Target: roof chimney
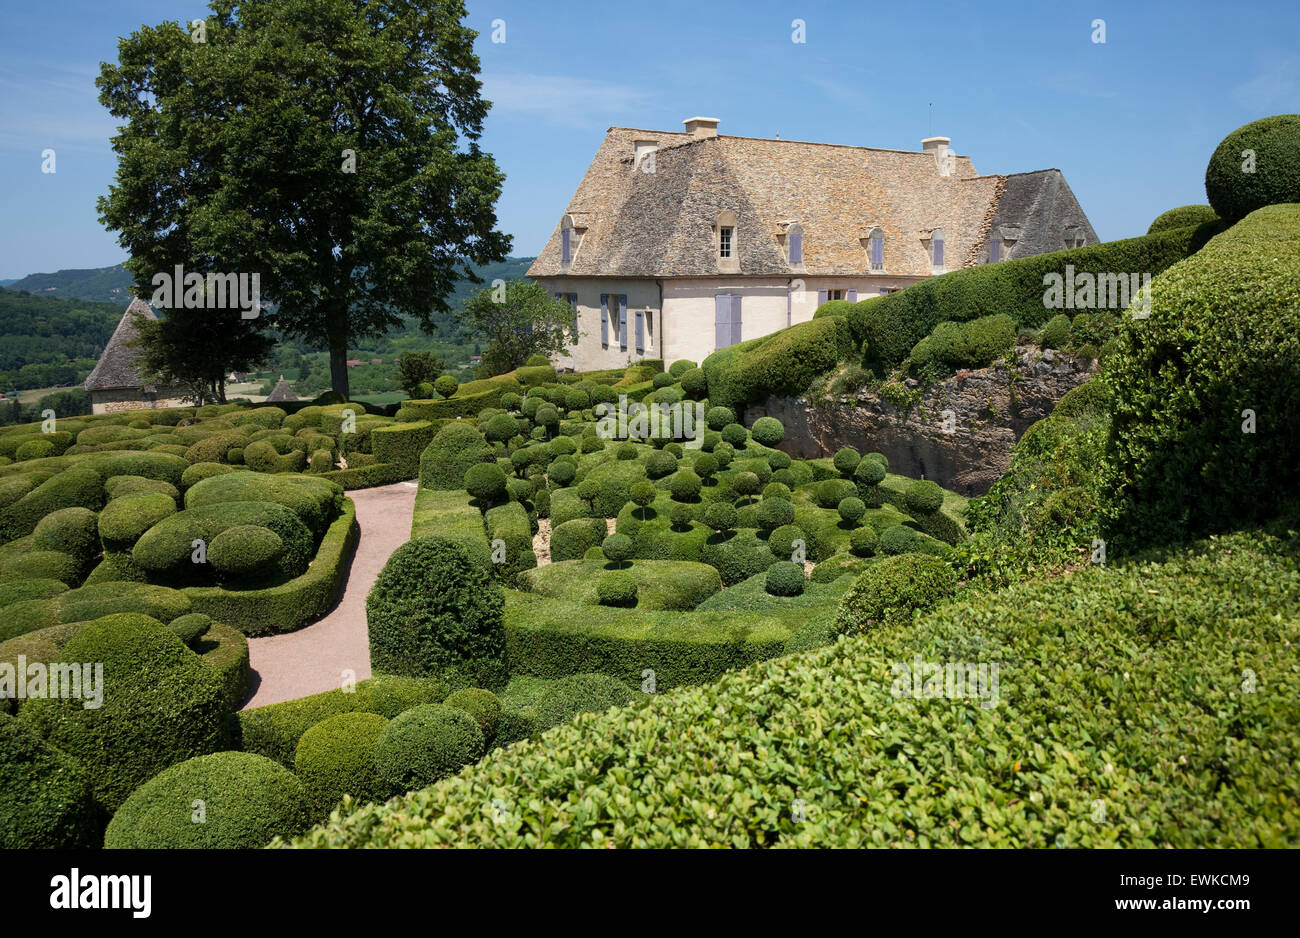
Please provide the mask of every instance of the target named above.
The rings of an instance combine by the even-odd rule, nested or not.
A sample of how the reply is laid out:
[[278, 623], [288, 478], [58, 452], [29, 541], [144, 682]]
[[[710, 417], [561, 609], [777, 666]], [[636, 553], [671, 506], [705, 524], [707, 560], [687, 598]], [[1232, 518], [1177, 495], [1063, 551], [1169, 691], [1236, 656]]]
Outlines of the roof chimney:
[[939, 136], [922, 139], [923, 152], [933, 154], [940, 176], [948, 176], [954, 171], [953, 162], [950, 152], [950, 138]]
[[686, 132], [699, 139], [718, 136], [717, 127], [720, 122], [718, 118], [696, 116], [684, 121]]

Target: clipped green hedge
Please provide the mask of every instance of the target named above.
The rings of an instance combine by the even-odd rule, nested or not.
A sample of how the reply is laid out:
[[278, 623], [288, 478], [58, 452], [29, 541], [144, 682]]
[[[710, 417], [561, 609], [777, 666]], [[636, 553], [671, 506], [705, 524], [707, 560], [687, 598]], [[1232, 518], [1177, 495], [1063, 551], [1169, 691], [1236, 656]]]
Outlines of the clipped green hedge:
[[83, 698], [47, 697], [26, 700], [19, 716], [56, 747], [83, 764], [96, 801], [104, 811], [115, 811], [135, 788], [175, 762], [226, 748], [230, 743], [231, 721], [221, 680], [163, 624], [140, 614], [117, 614], [98, 619], [82, 628], [64, 644], [58, 661], [78, 664], [92, 662], [103, 665], [102, 706], [86, 709]]
[[471, 422], [452, 422], [443, 426], [424, 449], [420, 457], [419, 485], [422, 490], [463, 490], [465, 472], [475, 464], [494, 461], [495, 457], [492, 447]]
[[319, 536], [337, 516], [343, 502], [342, 491], [339, 486], [323, 478], [300, 475], [270, 475], [241, 472], [207, 478], [191, 487], [185, 494], [184, 505], [187, 510], [234, 502], [265, 502], [281, 505], [293, 511], [315, 536]]
[[[761, 664], [707, 685], [679, 690], [640, 706], [587, 717], [487, 757], [480, 765], [387, 805], [365, 806], [296, 840], [298, 846], [678, 847], [972, 847], [1285, 848], [1300, 839], [1293, 767], [1300, 758], [1300, 671], [1277, 649], [1300, 642], [1300, 593], [1294, 541], [1235, 536], [1160, 562], [1098, 568], [971, 598], [929, 613], [915, 623], [885, 627], [819, 650]], [[998, 696], [915, 699], [899, 681], [915, 663], [999, 665]], [[504, 801], [505, 824], [488, 809], [495, 798]], [[793, 816], [794, 799], [803, 800], [802, 822]]]
[[381, 714], [362, 712], [347, 712], [329, 717], [308, 729], [298, 742], [294, 760], [294, 772], [307, 790], [314, 818], [325, 818], [346, 794], [362, 802], [382, 800], [396, 792], [380, 779], [375, 759], [377, 741], [390, 720]]
[[227, 704], [232, 711], [237, 711], [248, 696], [251, 685], [252, 676], [247, 638], [239, 631], [222, 623], [212, 622], [191, 646], [205, 664], [212, 668], [221, 679]]
[[873, 364], [892, 366], [904, 361], [912, 347], [944, 320], [965, 321], [1000, 313], [1009, 314], [1018, 325], [1039, 327], [1055, 313], [1044, 305], [1044, 276], [1052, 272], [1064, 276], [1066, 265], [1072, 265], [1076, 273], [1158, 273], [1196, 252], [1216, 233], [1218, 226], [1211, 224], [1156, 233], [1139, 237], [958, 270], [922, 281], [898, 292], [859, 301], [850, 312], [840, 318], [848, 324], [855, 344], [867, 343], [866, 360]]
[[175, 499], [163, 493], [144, 494], [120, 495], [111, 499], [99, 515], [97, 521], [97, 530], [105, 551], [129, 551], [146, 531], [162, 520], [177, 512]]
[[306, 789], [293, 774], [269, 759], [242, 752], [222, 752], [193, 758], [170, 767], [138, 788], [119, 808], [108, 825], [103, 844], [108, 849], [258, 849], [277, 836], [291, 836], [308, 826], [313, 818]]
[[406, 791], [422, 787], [456, 772], [461, 768], [478, 760], [486, 749], [483, 733], [475, 719], [462, 709], [437, 704], [425, 704], [413, 708], [392, 719], [381, 732], [376, 743], [375, 760], [378, 776], [385, 785], [397, 791]]
[[[717, 571], [706, 564], [675, 560], [633, 560], [622, 569], [636, 584], [637, 607], [646, 610], [690, 610], [721, 589], [722, 583]], [[602, 574], [613, 566], [603, 560], [574, 559], [556, 562], [527, 572], [519, 577], [521, 588], [533, 593], [590, 605], [600, 604], [596, 586]]]
[[440, 702], [446, 698], [451, 689], [444, 679], [424, 679], [379, 674], [350, 686], [288, 701], [240, 711], [238, 715], [241, 731], [241, 749], [275, 760], [287, 768], [293, 768], [296, 750], [301, 738], [310, 728], [335, 715], [356, 712], [377, 714], [390, 718], [420, 704]]
[[1216, 222], [1220, 219], [1216, 212], [1208, 205], [1193, 204], [1177, 207], [1166, 211], [1157, 217], [1150, 225], [1147, 233], [1150, 234], [1162, 231]]
[[[1216, 213], [1228, 222], [1235, 222], [1265, 206], [1300, 202], [1300, 114], [1285, 114], [1266, 117], [1239, 127], [1225, 137], [1212, 154], [1206, 170], [1205, 184], [1208, 200]], [[1246, 150], [1254, 156], [1250, 163], [1246, 165]]]
[[709, 400], [712, 405], [741, 409], [747, 404], [760, 401], [771, 395], [796, 395], [805, 391], [815, 378], [852, 354], [854, 347], [852, 335], [843, 317], [826, 316], [717, 351], [706, 358], [701, 366], [705, 374]]
[[293, 631], [320, 618], [332, 608], [342, 589], [345, 574], [359, 539], [354, 506], [351, 500], [345, 500], [342, 510], [326, 532], [307, 571], [299, 576], [274, 586], [248, 589], [229, 589], [218, 586], [190, 586], [183, 589], [195, 610], [209, 615], [214, 621], [223, 622], [251, 637]]
[[0, 849], [43, 850], [97, 846], [100, 824], [84, 771], [74, 759], [47, 743], [24, 722], [0, 712], [0, 822]]
[[1110, 420], [1102, 485], [1104, 529], [1113, 549], [1123, 551], [1153, 543], [1168, 543], [1273, 516], [1300, 485], [1300, 293], [1300, 205], [1276, 205], [1260, 209], [1211, 241], [1198, 254], [1153, 279], [1150, 317], [1126, 321], [1100, 379], [1109, 395]]
[[378, 464], [385, 464], [401, 468], [404, 479], [414, 479], [419, 475], [421, 455], [434, 438], [439, 424], [427, 421], [415, 421], [375, 427], [371, 432], [371, 450]]

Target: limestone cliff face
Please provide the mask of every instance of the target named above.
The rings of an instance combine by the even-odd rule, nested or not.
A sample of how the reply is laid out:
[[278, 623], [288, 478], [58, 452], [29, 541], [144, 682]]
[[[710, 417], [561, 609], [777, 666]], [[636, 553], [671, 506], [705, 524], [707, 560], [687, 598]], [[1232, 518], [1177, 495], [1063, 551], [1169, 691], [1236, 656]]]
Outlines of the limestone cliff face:
[[981, 495], [1007, 470], [1012, 446], [1030, 425], [1049, 414], [1064, 394], [1089, 379], [1096, 369], [1095, 363], [1084, 363], [1058, 351], [1018, 348], [1015, 369], [1001, 361], [986, 369], [964, 371], [919, 393], [909, 378], [908, 401], [883, 399], [879, 394], [866, 391], [816, 403], [806, 398], [770, 397], [763, 405], [750, 407], [744, 416], [747, 424], [765, 414], [781, 420], [787, 430], [781, 448], [798, 458], [825, 457], [848, 445], [862, 452], [881, 452], [888, 458], [891, 472], [932, 480], [963, 495]]

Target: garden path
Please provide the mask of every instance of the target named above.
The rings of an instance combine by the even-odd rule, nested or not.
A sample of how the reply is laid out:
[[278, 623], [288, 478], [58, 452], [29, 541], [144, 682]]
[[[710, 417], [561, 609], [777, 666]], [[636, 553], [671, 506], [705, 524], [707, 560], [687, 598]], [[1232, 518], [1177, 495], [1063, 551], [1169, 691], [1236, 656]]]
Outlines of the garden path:
[[339, 601], [325, 617], [309, 627], [288, 634], [249, 639], [250, 663], [253, 673], [252, 697], [243, 706], [247, 708], [276, 703], [339, 688], [349, 676], [359, 681], [371, 676], [365, 605], [367, 595], [390, 555], [409, 538], [417, 486], [413, 481], [348, 492], [356, 507], [361, 536]]

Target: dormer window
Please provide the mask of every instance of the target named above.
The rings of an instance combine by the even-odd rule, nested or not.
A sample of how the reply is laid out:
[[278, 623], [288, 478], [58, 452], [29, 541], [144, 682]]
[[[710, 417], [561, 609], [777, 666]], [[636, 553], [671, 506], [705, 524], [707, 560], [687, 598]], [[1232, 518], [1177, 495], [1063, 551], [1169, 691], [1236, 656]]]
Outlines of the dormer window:
[[583, 233], [585, 229], [579, 227], [572, 214], [567, 214], [562, 218], [560, 237], [561, 263], [567, 265], [572, 262], [580, 246]]
[[791, 266], [801, 266], [803, 262], [803, 249], [802, 244], [803, 234], [801, 226], [797, 224], [792, 224], [787, 228], [786, 235], [788, 254], [788, 261]]
[[930, 241], [930, 248], [932, 272], [941, 272], [944, 268], [944, 243], [945, 235], [942, 228], [932, 230]]
[[562, 263], [567, 264], [571, 262], [571, 228], [566, 227], [561, 230], [561, 243]]
[[1066, 249], [1070, 249], [1085, 246], [1087, 240], [1078, 226], [1071, 225], [1066, 228], [1064, 234], [1064, 245]]
[[871, 231], [869, 238], [870, 260], [872, 271], [884, 271], [884, 254], [883, 250], [884, 240], [883, 232], [880, 228], [876, 228]]
[[715, 223], [715, 248], [719, 271], [727, 272], [739, 272], [739, 245], [737, 240], [738, 222], [735, 212], [723, 211], [717, 217]]

